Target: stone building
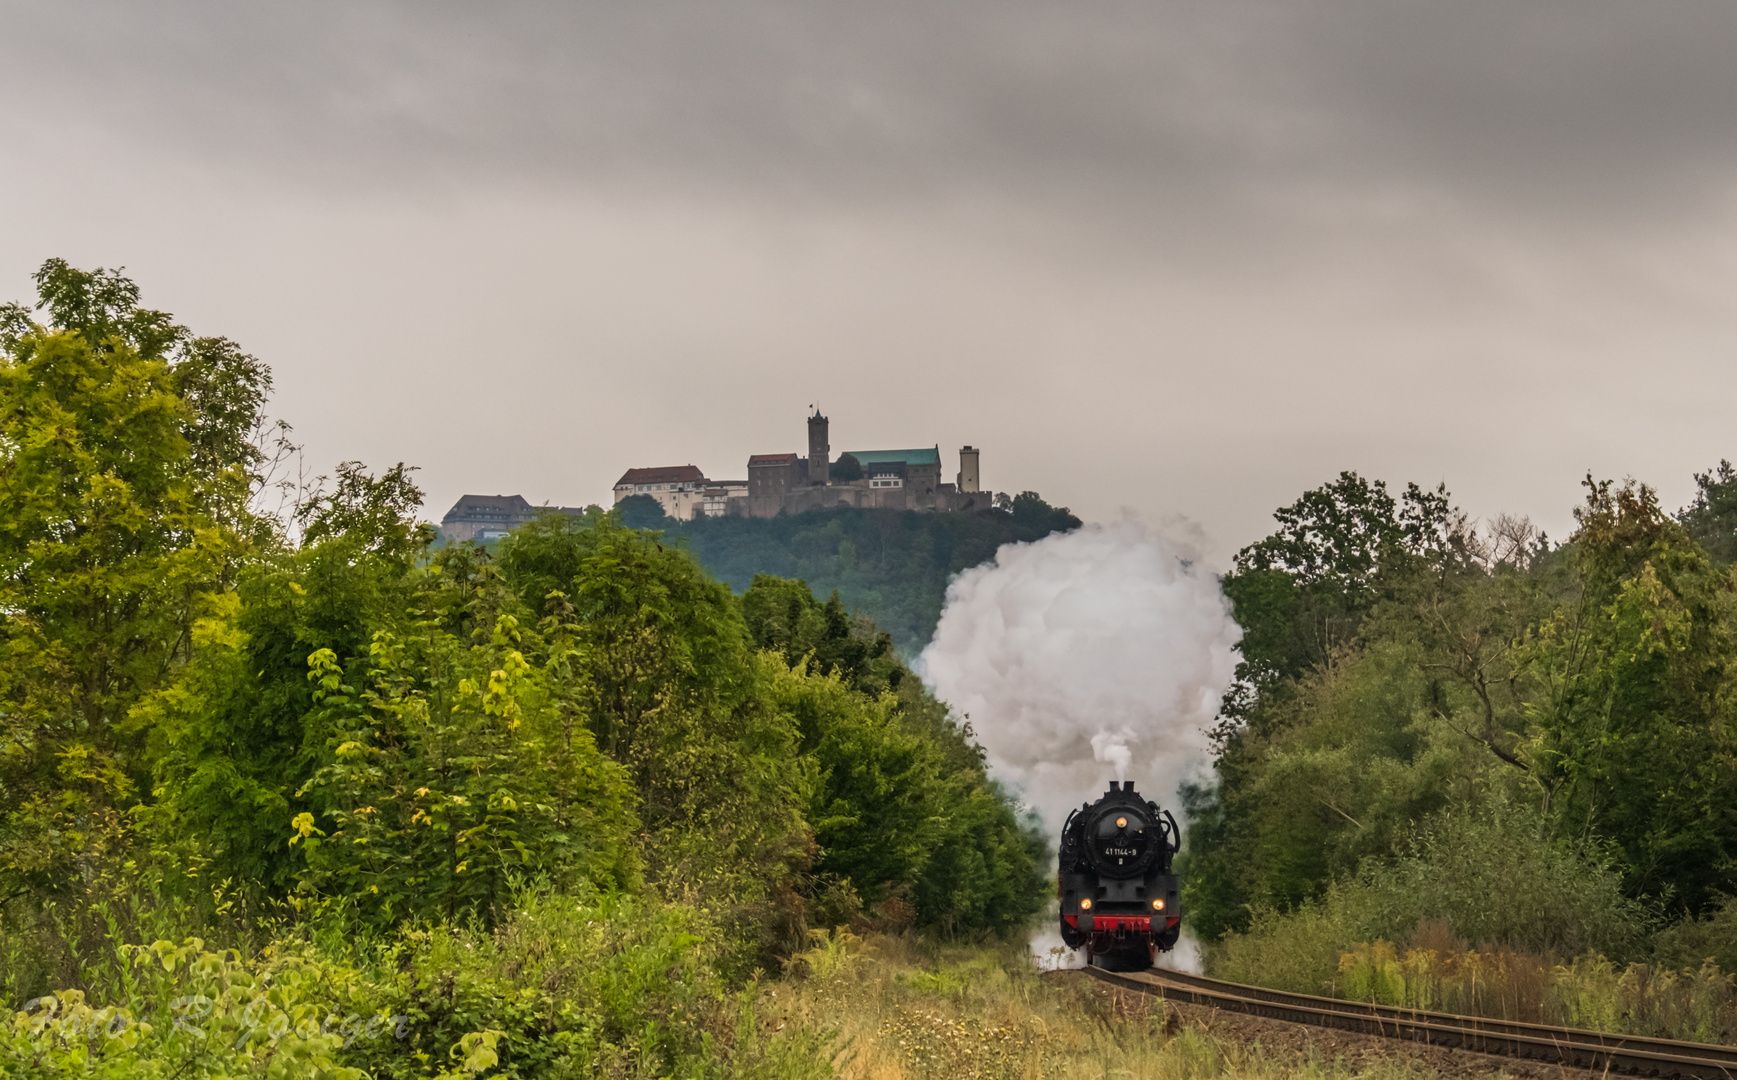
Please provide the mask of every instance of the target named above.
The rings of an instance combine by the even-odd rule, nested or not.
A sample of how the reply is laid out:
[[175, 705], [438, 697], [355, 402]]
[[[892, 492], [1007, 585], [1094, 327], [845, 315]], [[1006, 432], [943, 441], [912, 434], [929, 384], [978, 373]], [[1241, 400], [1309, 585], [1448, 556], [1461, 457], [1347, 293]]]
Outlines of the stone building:
[[708, 481], [701, 507], [701, 513], [706, 516], [748, 516], [749, 482], [744, 480], [729, 480], [725, 481]]
[[[908, 449], [846, 451], [835, 459], [831, 457], [828, 419], [817, 411], [807, 419], [809, 455], [805, 459], [793, 453], [751, 455], [748, 464], [748, 514], [757, 518], [834, 506], [940, 511], [968, 511], [992, 508], [995, 493], [979, 490], [979, 449], [967, 446], [960, 451], [960, 468], [953, 483], [943, 483], [941, 457], [938, 447]], [[861, 478], [838, 480], [836, 465], [849, 455], [863, 469]]]
[[448, 542], [471, 541], [482, 543], [505, 536], [511, 529], [536, 519], [543, 513], [552, 512], [582, 514], [581, 508], [534, 506], [520, 495], [467, 495], [461, 497], [442, 519], [439, 529], [442, 538]]
[[909, 449], [847, 451], [861, 469], [861, 476], [840, 480], [836, 466], [847, 454], [833, 458], [829, 440], [829, 419], [817, 411], [807, 418], [808, 456], [793, 452], [750, 455], [746, 481], [712, 481], [693, 465], [629, 469], [614, 486], [614, 502], [639, 494], [655, 497], [670, 518], [686, 521], [700, 515], [768, 517], [833, 506], [929, 511], [970, 511], [991, 509], [995, 493], [979, 489], [979, 449], [967, 445], [960, 450], [959, 468], [953, 483], [942, 483], [942, 459], [938, 446]]
[[752, 455], [748, 462], [748, 515], [755, 517], [775, 517], [783, 507], [786, 496], [807, 482], [807, 459], [800, 458], [794, 453]]
[[647, 495], [659, 502], [667, 516], [680, 520], [692, 520], [705, 498], [705, 492], [709, 482], [700, 469], [690, 464], [682, 466], [628, 469], [616, 483], [613, 490], [615, 504], [632, 495]]
[[698, 467], [691, 465], [682, 466], [628, 469], [613, 487], [614, 504], [634, 495], [647, 495], [657, 500], [666, 515], [673, 519], [687, 521], [699, 516], [746, 516], [750, 481], [732, 480], [709, 480]]

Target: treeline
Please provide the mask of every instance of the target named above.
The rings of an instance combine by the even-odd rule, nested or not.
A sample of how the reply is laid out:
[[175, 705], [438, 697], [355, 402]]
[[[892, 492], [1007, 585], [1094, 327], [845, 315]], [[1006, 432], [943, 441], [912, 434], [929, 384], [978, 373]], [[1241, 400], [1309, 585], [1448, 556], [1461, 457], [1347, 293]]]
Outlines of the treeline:
[[1220, 970], [1321, 991], [1351, 979], [1369, 993], [1374, 942], [1391, 942], [1389, 982], [1397, 986], [1408, 947], [1440, 966], [1470, 950], [1519, 950], [1540, 972], [1579, 956], [1691, 970], [1711, 956], [1729, 973], [1737, 964], [1737, 618], [1737, 474], [1728, 463], [1698, 477], [1695, 502], [1672, 515], [1644, 484], [1588, 480], [1572, 537], [1555, 545], [1523, 519], [1502, 517], [1482, 527], [1454, 507], [1446, 490], [1409, 486], [1400, 496], [1349, 472], [1276, 512], [1276, 532], [1239, 552], [1223, 587], [1245, 632], [1238, 683], [1226, 697], [1216, 735], [1216, 784], [1189, 792], [1187, 886], [1193, 926], [1219, 946]]
[[298, 1075], [810, 1075], [827, 1071], [814, 1040], [761, 1041], [753, 1020], [754, 980], [806, 946], [810, 929], [850, 925], [976, 936], [1021, 930], [1041, 904], [1043, 841], [990, 780], [968, 731], [910, 675], [884, 633], [795, 581], [756, 576], [737, 597], [679, 547], [606, 514], [551, 517], [518, 530], [490, 552], [467, 544], [435, 549], [433, 529], [414, 521], [422, 497], [403, 465], [376, 476], [352, 462], [281, 515], [259, 509], [274, 490], [263, 412], [270, 372], [228, 340], [198, 337], [140, 302], [132, 281], [51, 261], [38, 273], [40, 304], [0, 309], [0, 1016], [30, 1003], [30, 1016], [0, 1021], [0, 1073], [139, 1076]]
[[760, 573], [805, 580], [820, 596], [836, 593], [849, 610], [870, 613], [901, 653], [912, 657], [930, 640], [943, 608], [947, 584], [959, 571], [989, 560], [1003, 543], [1033, 541], [1055, 532], [1079, 528], [1080, 522], [1066, 507], [1052, 507], [1034, 491], [1004, 499], [996, 509], [968, 514], [839, 508], [761, 519], [725, 517], [679, 522], [669, 519], [651, 496], [631, 496], [619, 506], [624, 522], [643, 528], [662, 530], [669, 539], [684, 545], [712, 575], [740, 592]]

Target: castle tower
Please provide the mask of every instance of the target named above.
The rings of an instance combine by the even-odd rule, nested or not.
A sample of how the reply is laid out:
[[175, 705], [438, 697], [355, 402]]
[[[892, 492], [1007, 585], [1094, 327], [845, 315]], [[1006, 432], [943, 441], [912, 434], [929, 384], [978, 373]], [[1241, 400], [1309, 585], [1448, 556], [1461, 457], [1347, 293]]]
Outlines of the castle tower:
[[980, 491], [979, 461], [979, 450], [967, 444], [959, 450], [960, 467], [956, 482], [956, 489], [961, 493], [976, 493]]
[[808, 418], [809, 443], [808, 466], [808, 478], [810, 485], [823, 486], [829, 482], [829, 464], [828, 418], [821, 415], [817, 407], [815, 413]]

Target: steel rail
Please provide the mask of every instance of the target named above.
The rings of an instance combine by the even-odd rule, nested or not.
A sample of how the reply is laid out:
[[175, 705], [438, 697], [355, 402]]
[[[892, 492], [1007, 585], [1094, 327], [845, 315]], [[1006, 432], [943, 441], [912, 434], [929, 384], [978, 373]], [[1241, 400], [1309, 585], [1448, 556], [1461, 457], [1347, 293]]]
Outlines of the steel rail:
[[1255, 1000], [1308, 1005], [1380, 1017], [1392, 1022], [1422, 1018], [1437, 1022], [1450, 1022], [1484, 1032], [1548, 1039], [1562, 1038], [1565, 1033], [1579, 1039], [1621, 1049], [1649, 1050], [1669, 1054], [1679, 1053], [1686, 1048], [1701, 1052], [1703, 1057], [1722, 1062], [1737, 1073], [1737, 1047], [1684, 1042], [1657, 1038], [1453, 1014], [1439, 1013], [1279, 991], [1162, 969], [1153, 969], [1147, 973], [1169, 982], [1195, 988], [1227, 990]]
[[1174, 1000], [1287, 1021], [1488, 1054], [1529, 1059], [1587, 1070], [1694, 1080], [1737, 1080], [1737, 1048], [1397, 1008], [1271, 990], [1156, 969], [1145, 972], [1111, 972], [1090, 966], [1084, 970], [1101, 981]]

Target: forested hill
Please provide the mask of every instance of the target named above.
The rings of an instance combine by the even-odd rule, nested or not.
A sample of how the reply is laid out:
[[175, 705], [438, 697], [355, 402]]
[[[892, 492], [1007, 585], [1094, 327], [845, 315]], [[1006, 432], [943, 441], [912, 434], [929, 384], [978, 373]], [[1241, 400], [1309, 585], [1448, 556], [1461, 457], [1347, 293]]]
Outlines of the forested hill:
[[714, 577], [742, 593], [758, 573], [805, 580], [817, 596], [825, 597], [836, 591], [846, 610], [869, 617], [890, 634], [902, 655], [913, 656], [929, 640], [939, 618], [948, 581], [961, 570], [989, 560], [1003, 543], [1036, 540], [1053, 532], [1078, 528], [1081, 522], [1064, 507], [1052, 507], [1035, 492], [1017, 495], [1005, 509], [968, 514], [841, 508], [763, 519], [724, 517], [682, 522], [668, 519], [650, 496], [635, 496], [621, 503], [622, 523], [635, 527], [659, 529], [690, 551]]

